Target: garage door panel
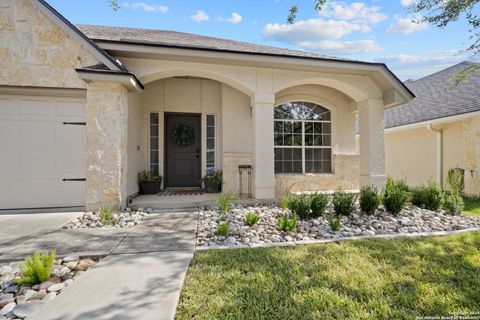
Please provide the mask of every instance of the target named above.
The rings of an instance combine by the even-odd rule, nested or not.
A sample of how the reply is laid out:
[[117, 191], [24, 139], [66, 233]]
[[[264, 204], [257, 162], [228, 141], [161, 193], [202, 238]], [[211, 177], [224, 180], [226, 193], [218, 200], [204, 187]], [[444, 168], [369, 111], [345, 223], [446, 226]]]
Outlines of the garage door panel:
[[84, 206], [85, 192], [85, 181], [65, 182], [61, 179], [76, 179], [85, 177], [86, 137], [86, 127], [82, 125], [64, 125], [63, 122], [85, 122], [85, 103], [83, 99], [53, 97], [39, 97], [11, 95], [0, 95], [0, 165], [0, 209]]

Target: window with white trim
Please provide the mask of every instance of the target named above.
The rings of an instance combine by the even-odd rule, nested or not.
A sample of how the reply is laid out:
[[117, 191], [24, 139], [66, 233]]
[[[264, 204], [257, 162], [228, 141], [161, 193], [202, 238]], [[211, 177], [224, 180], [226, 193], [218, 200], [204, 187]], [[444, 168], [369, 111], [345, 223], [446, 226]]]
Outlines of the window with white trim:
[[306, 102], [290, 102], [276, 107], [274, 111], [274, 135], [275, 165], [275, 173], [332, 173], [332, 134], [331, 111], [317, 104]]
[[149, 147], [150, 151], [149, 164], [150, 170], [157, 173], [159, 172], [159, 113], [150, 113], [150, 143]]
[[215, 120], [215, 115], [206, 115], [206, 164], [207, 170], [211, 170], [215, 169]]

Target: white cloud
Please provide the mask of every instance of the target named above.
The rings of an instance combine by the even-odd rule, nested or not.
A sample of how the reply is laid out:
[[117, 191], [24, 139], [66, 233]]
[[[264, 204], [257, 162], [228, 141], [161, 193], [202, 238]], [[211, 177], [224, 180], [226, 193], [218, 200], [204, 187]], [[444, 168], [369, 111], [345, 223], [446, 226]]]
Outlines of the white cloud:
[[236, 24], [240, 23], [242, 20], [242, 16], [235, 12], [233, 12], [231, 16], [232, 17], [230, 17], [224, 20], [231, 23]]
[[372, 24], [374, 25], [382, 22], [388, 19], [387, 15], [383, 14], [380, 7], [376, 6], [368, 6], [362, 2], [355, 2], [350, 4], [346, 4], [343, 2], [329, 2], [325, 8], [325, 9], [320, 12], [321, 15], [341, 20], [350, 20], [354, 22], [361, 23]]
[[428, 28], [428, 22], [418, 21], [420, 16], [410, 17], [404, 17], [396, 16], [394, 23], [390, 25], [386, 32], [392, 34], [399, 34], [408, 35]]
[[374, 52], [382, 50], [375, 40], [370, 39], [349, 41], [341, 40], [341, 38], [354, 32], [363, 32], [367, 31], [363, 25], [345, 21], [314, 19], [302, 20], [292, 24], [268, 24], [264, 27], [263, 34], [265, 38], [276, 40], [292, 45], [299, 46], [307, 50], [319, 51], [323, 53], [336, 54], [349, 54], [370, 52]]
[[417, 3], [417, 0], [401, 0], [401, 5], [405, 7], [408, 7]]
[[208, 21], [210, 19], [208, 15], [205, 11], [200, 10], [196, 12], [196, 14], [191, 16], [191, 19], [194, 21], [199, 22]]
[[153, 5], [142, 2], [134, 2], [132, 3], [124, 2], [123, 5], [124, 8], [130, 8], [136, 10], [142, 10], [147, 13], [152, 13], [156, 12], [160, 13], [164, 13], [168, 12], [169, 8], [167, 6], [161, 5]]

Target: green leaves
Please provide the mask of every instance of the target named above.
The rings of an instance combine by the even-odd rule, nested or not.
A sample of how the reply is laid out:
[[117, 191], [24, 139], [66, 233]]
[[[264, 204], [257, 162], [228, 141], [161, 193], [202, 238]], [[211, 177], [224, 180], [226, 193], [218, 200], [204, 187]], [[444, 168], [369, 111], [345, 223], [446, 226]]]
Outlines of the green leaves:
[[297, 219], [297, 217], [295, 213], [294, 212], [292, 218], [288, 218], [290, 217], [285, 213], [285, 214], [283, 217], [278, 220], [279, 227], [281, 231], [288, 232], [296, 231]]
[[221, 222], [218, 227], [217, 230], [217, 234], [223, 236], [227, 236], [229, 231], [229, 224], [226, 222]]
[[380, 196], [378, 191], [375, 187], [371, 186], [365, 186], [361, 188], [360, 195], [360, 206], [363, 212], [364, 212], [369, 215], [372, 215], [378, 207], [380, 203]]
[[260, 215], [257, 213], [253, 212], [249, 212], [245, 215], [245, 219], [248, 225], [251, 226], [255, 225], [260, 219]]
[[298, 11], [298, 6], [296, 5], [294, 5], [290, 8], [289, 13], [289, 14], [287, 18], [287, 23], [289, 24], [293, 24], [295, 22]]
[[56, 255], [56, 251], [53, 250], [49, 253], [40, 253], [38, 252], [34, 253], [33, 257], [30, 256], [26, 257], [25, 262], [19, 266], [21, 274], [21, 278], [16, 280], [17, 284], [34, 285], [39, 284], [49, 279], [55, 260]]

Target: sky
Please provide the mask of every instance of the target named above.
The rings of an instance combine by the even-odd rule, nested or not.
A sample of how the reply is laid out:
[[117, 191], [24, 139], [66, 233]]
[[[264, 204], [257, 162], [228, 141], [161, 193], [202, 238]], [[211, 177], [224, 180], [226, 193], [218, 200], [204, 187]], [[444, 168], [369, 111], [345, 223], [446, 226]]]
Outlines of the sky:
[[[293, 49], [315, 52], [321, 54], [352, 59], [385, 63], [403, 80], [420, 78], [472, 57], [461, 51], [469, 45], [468, 25], [461, 19], [442, 29], [423, 23], [418, 24], [411, 21], [420, 18], [409, 13], [408, 5], [414, 0], [330, 1], [321, 13], [314, 12], [313, 0], [175, 0], [119, 1], [120, 8], [117, 12], [111, 9], [107, 0], [47, 0], [52, 6], [74, 24], [90, 24], [172, 30]], [[286, 19], [291, 5], [298, 5], [299, 12], [295, 24], [287, 24]]]

